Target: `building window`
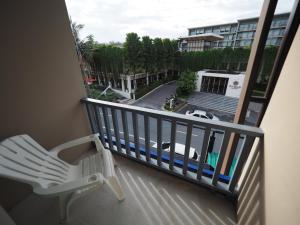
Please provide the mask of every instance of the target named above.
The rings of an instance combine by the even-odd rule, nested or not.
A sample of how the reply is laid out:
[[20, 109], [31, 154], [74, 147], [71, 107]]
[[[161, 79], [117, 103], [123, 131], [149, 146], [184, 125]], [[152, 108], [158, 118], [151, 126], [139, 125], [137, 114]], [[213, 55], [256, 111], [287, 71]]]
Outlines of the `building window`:
[[193, 29], [194, 30], [190, 30], [190, 35], [195, 35], [196, 33], [197, 32]]
[[218, 41], [215, 41], [211, 43], [211, 47], [217, 47], [218, 43]]
[[207, 27], [209, 28], [205, 28], [205, 33], [212, 33], [212, 27]]
[[251, 44], [251, 40], [241, 40], [240, 42], [240, 46], [243, 47], [250, 46]]
[[228, 26], [221, 26], [220, 28], [220, 32], [229, 32], [230, 30], [230, 25], [226, 25]]
[[271, 26], [272, 28], [277, 27], [283, 27], [287, 25], [287, 19], [283, 19], [282, 18], [278, 19], [274, 19], [272, 22]]
[[231, 32], [236, 32], [237, 26], [238, 25], [232, 25], [231, 28]]
[[240, 24], [239, 29], [240, 31], [244, 31], [249, 30], [249, 25], [247, 24]]
[[220, 33], [220, 27], [214, 27], [213, 29], [213, 33]]
[[258, 24], [254, 23], [250, 23], [252, 24], [249, 24], [249, 30], [256, 30], [256, 25]]
[[204, 28], [199, 28], [201, 29], [197, 29], [196, 34], [203, 34], [204, 32]]
[[267, 39], [266, 45], [269, 46], [275, 46], [280, 45], [281, 39], [282, 38], [271, 38]]

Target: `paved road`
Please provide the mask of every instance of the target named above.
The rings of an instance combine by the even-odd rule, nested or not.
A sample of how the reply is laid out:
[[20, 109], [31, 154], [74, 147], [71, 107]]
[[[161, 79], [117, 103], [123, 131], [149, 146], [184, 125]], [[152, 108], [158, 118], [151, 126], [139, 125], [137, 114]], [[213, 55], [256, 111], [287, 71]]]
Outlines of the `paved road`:
[[174, 82], [167, 84], [166, 84], [161, 87], [157, 89], [153, 92], [141, 99], [136, 101], [133, 105], [142, 107], [147, 108], [156, 109], [161, 110], [161, 106], [165, 103], [165, 99], [176, 93], [176, 83], [174, 80]]
[[[176, 92], [176, 82], [172, 82], [161, 87], [157, 89], [153, 92], [149, 94], [142, 99], [137, 101], [132, 105], [148, 108], [161, 110], [161, 106], [165, 103], [165, 99]], [[197, 128], [193, 128], [191, 142], [191, 147], [195, 149], [197, 153], [201, 153], [201, 148], [203, 141], [204, 134], [204, 130]], [[150, 146], [156, 145], [157, 137], [157, 121], [153, 118], [149, 119]], [[185, 145], [186, 137], [186, 133], [187, 127], [182, 124], [177, 124], [176, 129], [176, 143]], [[139, 142], [141, 146], [145, 144], [144, 123], [144, 119], [142, 115], [138, 115], [138, 128]], [[169, 142], [171, 133], [171, 124], [167, 121], [162, 121], [162, 142]], [[127, 113], [127, 117], [129, 134], [129, 138], [131, 142], [134, 142], [133, 128], [132, 117], [131, 113]], [[219, 152], [223, 137], [223, 134], [217, 132], [214, 146], [213, 151], [215, 152]], [[124, 136], [121, 113], [119, 110], [116, 110], [117, 114], [118, 123], [120, 138], [124, 139]], [[109, 109], [108, 111], [109, 119], [110, 123], [110, 127], [113, 137], [114, 133], [113, 127], [111, 113]], [[226, 121], [230, 121], [232, 118], [223, 116], [222, 120]], [[188, 106], [178, 113], [184, 114], [189, 106]], [[105, 128], [102, 113], [100, 112], [102, 120], [103, 128]], [[238, 146], [238, 150], [242, 144], [242, 140], [240, 140]]]
[[[204, 130], [197, 128], [193, 128], [191, 142], [191, 147], [195, 149], [197, 153], [201, 153], [201, 147], [203, 142]], [[151, 146], [155, 145], [157, 140], [157, 122], [155, 118], [150, 118], [149, 121], [150, 145]], [[186, 139], [186, 131], [187, 127], [182, 124], [177, 124], [176, 129], [176, 143], [183, 144], [184, 146]], [[139, 141], [140, 145], [144, 145], [145, 143], [144, 123], [144, 119], [142, 115], [138, 115], [138, 127]], [[167, 121], [162, 121], [162, 142], [169, 142], [171, 133], [171, 124]], [[128, 111], [127, 116], [129, 135], [130, 142], [134, 142], [133, 127], [131, 112], [130, 114]], [[214, 146], [213, 151], [215, 152], [219, 152], [220, 148], [222, 142], [223, 134], [217, 132], [215, 136], [216, 137]], [[121, 111], [117, 110], [118, 125], [119, 129], [120, 138], [124, 139], [124, 135], [122, 122], [121, 117]], [[114, 136], [114, 132], [111, 114], [110, 110], [108, 110], [109, 119], [110, 123], [110, 128], [113, 136]], [[103, 119], [102, 112], [101, 115], [103, 127], [105, 132], [105, 127]], [[242, 144], [242, 140], [240, 140], [238, 146], [238, 150]]]

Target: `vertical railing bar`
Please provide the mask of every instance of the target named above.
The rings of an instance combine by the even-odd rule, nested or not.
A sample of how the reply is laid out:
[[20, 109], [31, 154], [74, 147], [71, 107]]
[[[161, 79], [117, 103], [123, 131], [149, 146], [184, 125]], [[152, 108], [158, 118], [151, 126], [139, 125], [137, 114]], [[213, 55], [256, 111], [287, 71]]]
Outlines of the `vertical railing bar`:
[[190, 123], [188, 123], [187, 128], [186, 139], [185, 146], [184, 159], [183, 170], [183, 174], [186, 174], [188, 166], [190, 150], [191, 142], [192, 133], [193, 125]]
[[138, 128], [138, 123], [137, 116], [136, 112], [132, 112], [132, 120], [133, 124], [134, 138], [135, 148], [136, 158], [140, 158], [140, 152], [139, 143]]
[[130, 154], [129, 139], [128, 125], [126, 111], [123, 110], [121, 111], [122, 115], [122, 120], [123, 128], [125, 143], [126, 154], [128, 155]]
[[92, 118], [92, 113], [90, 108], [91, 104], [86, 103], [86, 107], [88, 116], [90, 123], [92, 131], [92, 133], [96, 133], [96, 130], [94, 124], [95, 126], [94, 121]]
[[198, 166], [197, 175], [197, 179], [201, 179], [202, 174], [205, 161], [206, 157], [208, 144], [211, 130], [211, 128], [207, 127], [209, 128], [206, 128], [204, 135], [202, 146], [201, 150], [199, 163]]
[[112, 151], [113, 150], [113, 146], [112, 141], [111, 131], [109, 121], [108, 115], [107, 108], [103, 106], [102, 109], [104, 121], [106, 130], [106, 134], [109, 145], [109, 147]]
[[158, 117], [157, 120], [157, 165], [160, 166], [161, 166], [162, 152], [162, 148], [161, 150], [162, 144], [162, 121], [160, 117]]
[[238, 157], [236, 165], [231, 179], [228, 188], [230, 192], [234, 192], [235, 187], [243, 168], [244, 164], [248, 157], [251, 149], [251, 147], [255, 138], [256, 137], [248, 136], [244, 139], [243, 146], [242, 145], [241, 151]]
[[171, 134], [170, 143], [170, 147], [169, 158], [170, 156], [169, 163], [169, 169], [172, 170], [173, 170], [174, 166], [175, 147], [176, 141], [176, 122], [177, 121], [173, 120], [171, 122]]
[[146, 157], [146, 161], [150, 161], [150, 141], [149, 126], [149, 117], [146, 115], [144, 115], [144, 123], [145, 139], [145, 145]]
[[105, 146], [105, 142], [103, 128], [102, 122], [99, 114], [100, 113], [99, 111], [99, 107], [97, 105], [93, 105], [94, 112], [96, 116], [96, 123], [98, 128], [99, 136], [100, 134], [100, 139], [103, 145]]
[[222, 142], [221, 147], [218, 158], [216, 168], [215, 168], [212, 180], [212, 185], [216, 186], [220, 173], [221, 169], [224, 159], [228, 145], [231, 133], [231, 131], [227, 130], [225, 130], [224, 136]]
[[120, 137], [118, 122], [118, 121], [116, 113], [116, 110], [112, 108], [111, 107], [112, 118], [114, 131], [115, 137], [115, 141], [117, 148], [117, 149], [120, 153], [121, 150]]

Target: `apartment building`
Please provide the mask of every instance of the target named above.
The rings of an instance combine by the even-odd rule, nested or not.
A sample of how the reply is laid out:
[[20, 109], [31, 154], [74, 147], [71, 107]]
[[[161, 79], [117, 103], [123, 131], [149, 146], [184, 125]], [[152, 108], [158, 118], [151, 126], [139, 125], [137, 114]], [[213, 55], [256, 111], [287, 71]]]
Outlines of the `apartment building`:
[[[300, 118], [297, 114], [300, 108], [299, 82], [300, 34], [299, 28], [300, 4], [297, 0], [292, 11], [290, 21], [278, 59], [274, 65], [274, 72], [264, 98], [258, 99], [265, 104], [260, 123], [255, 127], [243, 125], [243, 121], [233, 123], [203, 119], [179, 114], [135, 106], [96, 100], [87, 98], [69, 22], [69, 18], [64, 0], [41, 1], [37, 0], [19, 1], [6, 1], [1, 5], [0, 12], [3, 23], [3, 29], [8, 35], [2, 35], [0, 62], [3, 76], [0, 76], [1, 103], [0, 132], [0, 142], [15, 135], [28, 134], [47, 150], [62, 143], [92, 134], [97, 134], [105, 148], [113, 153], [117, 164], [116, 172], [125, 193], [125, 200], [121, 203], [117, 201], [105, 182], [101, 189], [93, 185], [94, 191], [88, 194], [85, 187], [77, 192], [86, 195], [75, 200], [70, 210], [68, 225], [90, 224], [130, 225], [134, 224], [153, 225], [199, 225], [249, 225], [256, 224], [267, 225], [300, 225], [299, 165], [300, 153], [298, 139]], [[37, 147], [31, 151], [27, 149], [30, 145], [25, 143], [26, 147], [18, 146], [35, 158], [25, 164], [20, 159], [21, 155], [9, 147], [0, 146], [0, 225], [56, 225], [61, 224], [59, 206], [63, 203], [56, 197], [44, 197], [33, 193], [33, 189], [40, 181], [49, 180], [53, 176], [59, 177], [43, 189], [50, 188], [55, 191], [63, 183], [70, 187], [76, 188], [72, 177], [67, 179], [56, 172], [49, 173], [43, 169], [59, 164], [66, 171], [82, 157], [95, 153], [94, 146], [90, 144], [68, 149], [60, 154], [58, 159], [50, 165], [40, 162], [46, 154]], [[245, 99], [239, 107], [243, 113], [253, 98], [246, 98], [253, 89], [250, 84], [258, 74], [256, 65], [260, 64], [263, 47], [269, 27], [265, 21], [273, 15], [277, 1], [265, 0], [263, 6], [259, 25], [262, 34], [256, 36], [244, 80], [240, 99]], [[216, 166], [213, 170], [207, 166], [206, 159], [209, 143], [214, 131], [219, 142], [218, 149], [220, 153]], [[232, 164], [230, 159], [237, 149], [240, 151], [232, 177], [226, 172]], [[188, 157], [194, 147], [199, 148], [200, 158], [196, 161]], [[241, 144], [234, 148], [231, 141], [233, 136], [241, 138]], [[184, 156], [178, 155], [176, 150], [179, 142], [184, 146]], [[168, 139], [170, 143], [170, 150], [164, 152], [162, 148]], [[28, 163], [34, 164], [39, 170], [29, 168]], [[154, 140], [157, 144], [157, 149], [153, 149], [152, 144]], [[85, 166], [84, 171], [95, 168]], [[7, 169], [13, 172], [7, 177]], [[88, 179], [92, 184], [98, 180]], [[95, 177], [83, 176], [87, 179]]]
[[[241, 19], [240, 18], [237, 22], [231, 23], [200, 27], [188, 28], [188, 37], [179, 37], [180, 43], [179, 47], [181, 51], [201, 51], [206, 50], [212, 48], [220, 48], [231, 47], [235, 48], [240, 47], [242, 48], [251, 46], [255, 35], [258, 17], [253, 18]], [[271, 26], [266, 44], [268, 46], [279, 46], [283, 36], [288, 21], [289, 13], [275, 14]], [[218, 38], [216, 38], [213, 40], [205, 39], [205, 48], [196, 48], [193, 46], [199, 46], [203, 42], [199, 40], [195, 40], [195, 37], [200, 36], [204, 36], [208, 34]]]

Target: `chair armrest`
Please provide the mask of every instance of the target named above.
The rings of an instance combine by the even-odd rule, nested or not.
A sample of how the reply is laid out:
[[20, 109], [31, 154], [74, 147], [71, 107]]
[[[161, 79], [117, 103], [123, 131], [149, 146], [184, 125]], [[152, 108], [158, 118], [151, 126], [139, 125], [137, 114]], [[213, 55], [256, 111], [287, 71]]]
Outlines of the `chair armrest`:
[[86, 143], [93, 141], [95, 142], [98, 138], [99, 141], [98, 134], [93, 134], [85, 137], [84, 137], [73, 140], [57, 146], [50, 150], [49, 152], [52, 154], [57, 156], [58, 155], [60, 151], [73, 147]]
[[52, 196], [58, 196], [66, 193], [70, 193], [75, 191], [77, 190], [81, 190], [88, 189], [93, 187], [100, 186], [104, 183], [105, 179], [100, 173], [96, 173], [96, 174], [91, 175], [80, 178], [73, 181], [68, 182], [54, 186], [53, 186], [46, 188], [38, 187], [34, 188], [33, 192], [39, 195]]

